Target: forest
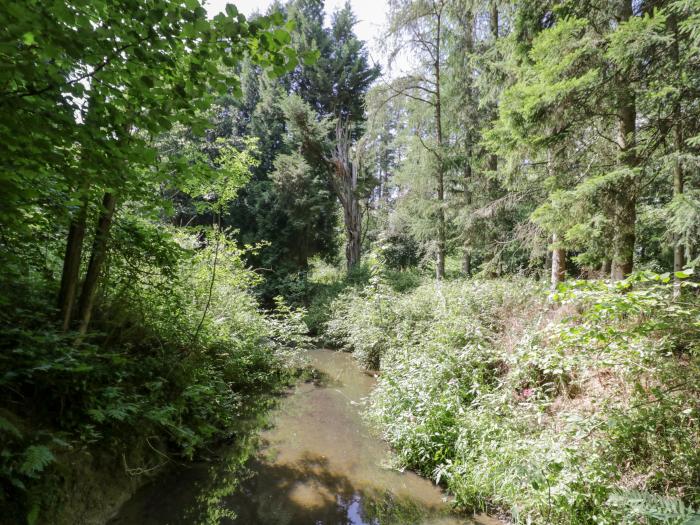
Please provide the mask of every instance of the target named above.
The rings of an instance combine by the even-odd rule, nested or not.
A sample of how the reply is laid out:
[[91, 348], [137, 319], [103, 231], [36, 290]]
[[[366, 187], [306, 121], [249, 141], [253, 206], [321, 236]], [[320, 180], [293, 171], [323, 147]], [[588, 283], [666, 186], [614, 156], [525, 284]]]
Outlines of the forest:
[[[309, 360], [319, 348], [349, 355], [372, 389], [357, 402], [359, 426], [387, 449], [381, 469], [426, 478], [447, 498], [451, 523], [700, 525], [700, 281], [696, 268], [700, 267], [700, 0], [389, 0], [375, 44], [358, 37], [357, 1], [332, 9], [321, 0], [274, 0], [246, 17], [233, 3], [216, 13], [202, 0], [3, 0], [0, 17], [0, 524], [198, 523], [428, 525], [428, 518], [407, 517], [394, 496], [374, 505], [349, 481], [348, 494], [360, 498], [361, 518], [269, 517], [255, 521], [226, 506], [259, 457], [259, 439], [293, 390], [334, 386]], [[123, 504], [179, 469], [221, 462], [222, 449], [230, 456], [225, 488], [197, 481], [207, 516], [118, 518]], [[340, 508], [342, 497], [331, 494], [325, 504]]]

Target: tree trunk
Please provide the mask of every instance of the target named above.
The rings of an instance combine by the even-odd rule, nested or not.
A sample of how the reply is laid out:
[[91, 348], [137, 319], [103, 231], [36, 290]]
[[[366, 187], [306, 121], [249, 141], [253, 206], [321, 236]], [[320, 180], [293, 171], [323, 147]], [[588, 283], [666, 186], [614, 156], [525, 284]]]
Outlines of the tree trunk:
[[602, 263], [600, 271], [602, 278], [606, 279], [611, 277], [611, 268], [612, 268], [610, 259], [605, 259]]
[[77, 215], [73, 217], [69, 226], [63, 265], [58, 301], [62, 330], [66, 331], [70, 328], [78, 285], [82, 252], [82, 247], [85, 234], [88, 204], [87, 189], [84, 187], [85, 195]]
[[360, 264], [361, 256], [361, 238], [362, 240], [360, 204], [356, 193], [357, 191], [358, 174], [356, 165], [353, 163], [349, 166], [350, 176], [349, 186], [346, 191], [347, 195], [347, 204], [344, 208], [344, 215], [347, 239], [346, 244], [346, 256], [348, 272]]
[[552, 234], [552, 246], [553, 244], [552, 253], [551, 276], [551, 286], [552, 290], [556, 290], [557, 286], [565, 279], [566, 273], [566, 255], [565, 250], [557, 245], [558, 238], [556, 234]]
[[358, 166], [351, 159], [351, 142], [349, 130], [339, 121], [336, 127], [336, 144], [335, 155], [330, 161], [334, 172], [331, 178], [332, 185], [340, 201], [343, 208], [344, 225], [346, 234], [346, 260], [348, 273], [361, 263], [361, 244], [362, 238], [360, 204], [357, 194], [358, 178]]
[[496, 40], [499, 38], [499, 12], [498, 7], [497, 0], [491, 0], [489, 25], [490, 27], [491, 36]]
[[[630, 174], [620, 180], [613, 191], [614, 221], [614, 229], [612, 267], [611, 276], [613, 280], [622, 280], [633, 271], [635, 240], [636, 210], [636, 192], [634, 176]], [[636, 107], [634, 94], [625, 75], [621, 73], [618, 76], [618, 88], [619, 92], [618, 107], [618, 132], [619, 160], [621, 167], [631, 171], [637, 166], [637, 158], [635, 150], [636, 142]], [[624, 22], [632, 16], [632, 0], [621, 0], [619, 22]]]
[[349, 209], [344, 209], [344, 213], [346, 233], [346, 252], [347, 268], [348, 272], [359, 265], [361, 258], [361, 217], [358, 203], [356, 199], [352, 199], [352, 204]]
[[[472, 166], [473, 138], [471, 132], [467, 132], [466, 154], [467, 158], [464, 170], [463, 188], [465, 209], [470, 213], [473, 198], [470, 185], [472, 181], [473, 173]], [[467, 71], [466, 64], [470, 61], [474, 51], [473, 24], [473, 15], [471, 11], [467, 11], [464, 21], [465, 56], [464, 59], [467, 62], [461, 66]], [[462, 273], [468, 277], [471, 277], [472, 269], [472, 255], [471, 236], [469, 231], [464, 231], [462, 263]], [[466, 76], [466, 84], [465, 88], [466, 98], [465, 102], [470, 108], [475, 104], [472, 86], [471, 71]], [[465, 125], [469, 130], [474, 124], [470, 122]]]
[[442, 147], [443, 139], [441, 107], [441, 92], [440, 88], [441, 78], [441, 14], [438, 14], [437, 19], [436, 48], [434, 65], [435, 83], [435, 111], [434, 115], [436, 128], [437, 150], [437, 167], [436, 171], [438, 207], [437, 218], [438, 223], [437, 244], [436, 278], [440, 280], [444, 278], [445, 272], [446, 242], [446, 226], [444, 204], [445, 199], [444, 182], [444, 168], [442, 160]]
[[111, 225], [115, 207], [115, 199], [112, 193], [108, 192], [104, 194], [102, 205], [95, 232], [90, 260], [88, 268], [83, 285], [79, 305], [79, 321], [80, 319], [79, 331], [81, 335], [85, 334], [89, 325], [93, 308], [94, 298], [102, 267], [107, 254], [109, 231]]
[[635, 241], [636, 207], [636, 199], [622, 188], [618, 188], [616, 195], [615, 207], [616, 229], [614, 236], [614, 250], [612, 263], [611, 276], [612, 280], [622, 280], [632, 272]]
[[467, 247], [465, 247], [463, 252], [462, 265], [462, 272], [466, 277], [471, 277], [472, 270], [471, 265], [472, 261], [471, 250]]
[[[683, 132], [681, 120], [681, 110], [680, 101], [677, 101], [674, 106], [673, 115], [673, 137], [674, 147], [677, 156], [675, 160], [673, 180], [673, 192], [674, 198], [679, 198], [684, 192], [685, 175], [681, 157], [684, 149], [684, 145]], [[679, 53], [679, 34], [676, 15], [671, 13], [668, 20], [669, 27], [674, 36], [674, 40], [671, 49], [673, 63], [676, 70], [676, 79], [680, 84]], [[676, 235], [673, 240], [674, 261], [673, 272], [680, 272], [685, 266], [685, 248], [680, 237]], [[681, 291], [680, 280], [674, 276], [674, 289], [673, 293], [674, 297], [678, 297]]]
[[[497, 0], [491, 0], [491, 8], [489, 24], [490, 26], [490, 32], [494, 43], [494, 47], [499, 38], [499, 12], [497, 2]], [[488, 165], [489, 171], [494, 172], [498, 171], [498, 157], [494, 154], [489, 154]], [[491, 114], [492, 120], [496, 120], [498, 117], [498, 107], [495, 103], [491, 109], [492, 116]]]
[[[471, 277], [471, 244], [468, 233], [465, 233], [465, 237], [463, 249], [462, 271], [467, 277]], [[465, 167], [464, 180], [464, 203], [466, 208], [469, 209], [472, 203], [472, 196], [469, 185], [472, 175], [472, 171], [470, 162], [469, 160]]]

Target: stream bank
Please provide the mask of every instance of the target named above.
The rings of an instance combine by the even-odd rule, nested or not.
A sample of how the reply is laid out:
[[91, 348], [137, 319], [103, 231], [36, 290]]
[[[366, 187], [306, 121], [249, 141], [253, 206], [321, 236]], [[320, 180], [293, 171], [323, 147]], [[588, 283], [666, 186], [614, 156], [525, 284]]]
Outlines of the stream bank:
[[223, 461], [184, 467], [141, 489], [121, 510], [109, 525], [170, 525], [198, 523], [231, 523], [251, 525], [375, 525], [401, 524], [428, 525], [463, 525], [467, 523], [494, 525], [499, 521], [480, 516], [471, 521], [451, 514], [449, 504], [440, 490], [429, 481], [409, 472], [399, 472], [386, 466], [390, 452], [386, 444], [371, 434], [359, 414], [362, 402], [374, 386], [375, 379], [360, 370], [351, 355], [327, 350], [309, 351], [310, 361], [317, 373], [314, 381], [298, 384], [272, 413], [269, 428], [261, 433], [257, 450], [243, 466], [244, 460], [256, 445], [250, 441], [224, 453]]

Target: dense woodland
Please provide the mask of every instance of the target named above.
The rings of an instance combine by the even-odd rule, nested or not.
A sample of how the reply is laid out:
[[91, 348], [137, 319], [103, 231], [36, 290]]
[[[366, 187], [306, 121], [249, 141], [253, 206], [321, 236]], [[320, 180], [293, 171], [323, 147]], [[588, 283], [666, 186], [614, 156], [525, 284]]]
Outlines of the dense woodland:
[[[700, 524], [700, 284], [693, 269], [700, 265], [700, 2], [696, 0], [391, 0], [377, 58], [355, 34], [352, 6], [327, 14], [322, 0], [288, 0], [247, 19], [232, 5], [214, 16], [197, 0], [129, 0], [9, 1], [0, 8], [0, 476], [2, 523], [73, 523], [70, 512], [111, 512], [118, 501], [101, 480], [128, 488], [175, 462], [191, 460], [220, 443], [243, 440], [275, 391], [299, 379], [304, 349], [315, 343], [353, 352], [361, 366], [382, 372], [365, 414], [393, 449], [395, 466], [414, 470], [446, 488], [460, 512], [486, 511], [512, 523], [611, 524]], [[87, 471], [95, 476], [77, 499], [74, 488]]]

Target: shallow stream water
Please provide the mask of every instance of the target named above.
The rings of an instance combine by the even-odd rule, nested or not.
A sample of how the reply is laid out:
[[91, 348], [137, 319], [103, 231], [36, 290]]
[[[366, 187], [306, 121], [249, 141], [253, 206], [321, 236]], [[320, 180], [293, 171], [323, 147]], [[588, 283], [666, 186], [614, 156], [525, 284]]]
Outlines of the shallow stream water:
[[260, 446], [245, 466], [248, 476], [238, 485], [241, 469], [239, 455], [231, 452], [229, 461], [196, 465], [175, 472], [143, 489], [123, 507], [111, 525], [173, 525], [203, 523], [230, 523], [244, 525], [452, 525], [478, 524], [495, 525], [498, 521], [485, 517], [466, 519], [452, 514], [442, 492], [429, 481], [409, 472], [400, 472], [388, 467], [390, 453], [386, 445], [370, 432], [360, 416], [362, 401], [373, 388], [375, 379], [359, 369], [349, 354], [325, 350], [314, 350], [309, 353], [311, 364], [318, 372], [318, 380], [297, 385], [272, 413], [269, 428], [262, 433]]

